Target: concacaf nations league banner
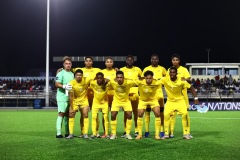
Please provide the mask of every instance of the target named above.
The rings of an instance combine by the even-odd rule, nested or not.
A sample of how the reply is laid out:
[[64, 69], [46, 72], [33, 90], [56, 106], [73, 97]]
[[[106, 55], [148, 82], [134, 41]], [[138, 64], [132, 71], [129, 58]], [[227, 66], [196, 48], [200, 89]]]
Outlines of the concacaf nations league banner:
[[[209, 111], [240, 111], [240, 102], [201, 102], [202, 105], [206, 105], [207, 106]], [[192, 101], [190, 104], [190, 106], [189, 110], [197, 110]]]

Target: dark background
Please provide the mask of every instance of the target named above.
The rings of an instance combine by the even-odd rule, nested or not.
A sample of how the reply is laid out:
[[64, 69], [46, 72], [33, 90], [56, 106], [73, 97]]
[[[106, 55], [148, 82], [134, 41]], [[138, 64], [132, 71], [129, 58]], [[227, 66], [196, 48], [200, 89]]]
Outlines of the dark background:
[[[160, 65], [167, 68], [171, 66], [171, 54], [176, 53], [181, 55], [182, 66], [186, 63], [208, 63], [208, 57], [206, 47], [211, 49], [209, 58], [211, 63], [239, 63], [240, 25], [240, 1], [219, 1], [215, 0], [187, 1], [175, 1], [167, 0], [149, 1], [111, 0], [50, 0], [50, 69], [54, 70], [62, 66], [62, 63], [53, 62], [53, 56], [126, 56], [128, 53], [139, 57], [136, 63], [142, 69], [150, 64], [150, 56], [156, 52], [160, 57]], [[46, 26], [47, 0], [0, 0], [0, 44], [1, 59], [0, 68], [0, 76], [24, 76], [29, 74], [29, 70], [40, 69], [45, 70], [46, 54]], [[103, 62], [94, 64], [95, 67], [103, 67]], [[74, 63], [74, 66], [83, 66], [83, 62], [78, 63]], [[116, 67], [121, 67], [125, 65], [123, 61], [120, 65], [118, 62]]]

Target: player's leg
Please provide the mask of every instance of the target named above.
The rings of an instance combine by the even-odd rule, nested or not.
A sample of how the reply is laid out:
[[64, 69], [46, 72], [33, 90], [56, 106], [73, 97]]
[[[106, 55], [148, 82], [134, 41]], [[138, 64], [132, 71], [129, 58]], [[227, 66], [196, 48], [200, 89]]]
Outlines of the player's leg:
[[77, 107], [73, 107], [73, 110], [70, 110], [69, 113], [69, 135], [65, 138], [70, 139], [71, 139], [75, 136], [73, 136], [74, 127], [74, 123], [75, 115], [77, 111], [77, 109], [74, 109]]
[[133, 94], [131, 97], [132, 113], [133, 111], [134, 118], [135, 132], [134, 136], [136, 137], [138, 134], [137, 122], [138, 118], [138, 107], [139, 99], [137, 94]]
[[138, 129], [137, 127], [138, 131], [138, 137], [137, 135], [136, 139], [142, 139], [142, 134], [143, 120], [143, 116], [147, 106], [148, 105], [141, 100], [139, 100], [138, 113], [138, 118], [137, 123]]
[[111, 111], [111, 135], [110, 139], [116, 139], [117, 138], [116, 134], [117, 126], [117, 121], [116, 116], [117, 118], [118, 111]]
[[[91, 110], [92, 109], [93, 99], [94, 93], [92, 89], [90, 88], [88, 88], [87, 93], [88, 101], [90, 109]], [[98, 135], [99, 125], [100, 121], [99, 120], [98, 113], [97, 115], [96, 122], [96, 127], [97, 133]]]
[[97, 136], [97, 132], [96, 128], [97, 122], [96, 124], [97, 120], [96, 122], [98, 112], [99, 110], [99, 106], [98, 108], [96, 104], [93, 104], [92, 107], [92, 111], [91, 109], [92, 115], [92, 136], [90, 137], [95, 138]]
[[128, 139], [132, 139], [131, 135], [130, 134], [132, 126], [132, 107], [130, 102], [128, 102], [124, 104], [123, 107], [126, 113], [127, 118], [126, 125], [126, 137], [124, 138]]
[[158, 103], [159, 101], [160, 109], [160, 117], [161, 121], [160, 132], [160, 137], [163, 137], [164, 135], [164, 100], [163, 95], [160, 99], [159, 97]]
[[138, 109], [138, 118], [137, 123], [138, 129], [137, 127], [138, 131], [138, 137], [137, 135], [136, 139], [142, 139], [142, 133], [143, 119], [144, 111], [146, 110], [142, 109]]
[[160, 106], [157, 105], [159, 104], [155, 104], [156, 106], [151, 109], [153, 110], [155, 117], [155, 139], [159, 140], [160, 139], [161, 139], [159, 135], [160, 128], [161, 124], [160, 115]]
[[56, 138], [63, 138], [63, 135], [61, 133], [62, 126], [62, 122], [64, 117], [67, 106], [67, 102], [58, 102], [60, 101], [57, 102], [58, 106], [58, 115], [56, 123], [56, 129], [57, 131]]
[[117, 127], [117, 115], [120, 108], [119, 104], [117, 103], [119, 102], [114, 102], [113, 100], [111, 111], [111, 123], [110, 121], [111, 125], [111, 135], [110, 139], [116, 139], [117, 137], [116, 133]]
[[[105, 122], [106, 123], [104, 119], [104, 116], [106, 116], [108, 117], [108, 122], [107, 122], [109, 125], [109, 111], [111, 111], [111, 109], [113, 98], [113, 93], [109, 92], [108, 95], [108, 111], [107, 115], [105, 115], [102, 117], [102, 121], [104, 133], [102, 136], [102, 138], [107, 138], [108, 134], [108, 133], [106, 135], [105, 129], [106, 131], [105, 126]], [[108, 132], [109, 132], [109, 130], [107, 131]]]
[[[164, 139], [168, 139], [169, 137], [169, 121], [171, 113], [176, 110], [175, 106], [179, 104], [178, 103], [170, 102], [172, 101], [167, 101], [165, 105], [164, 114], [164, 125], [165, 135], [161, 138]], [[161, 111], [161, 108], [160, 109]]]
[[102, 111], [103, 115], [102, 117], [104, 118], [104, 124], [103, 124], [105, 127], [105, 132], [104, 130], [105, 134], [104, 132], [105, 135], [106, 136], [101, 138], [108, 138], [109, 137], [108, 133], [109, 135], [109, 116], [108, 118], [109, 111], [108, 104], [104, 104], [102, 107]]
[[79, 137], [80, 139], [83, 135], [84, 125], [84, 120], [82, 111], [80, 109], [80, 126], [81, 132]]
[[[187, 89], [185, 89], [181, 92], [183, 93], [186, 104], [186, 109], [188, 110], [189, 106], [189, 100], [188, 96]], [[188, 135], [192, 137], [190, 138], [193, 138], [190, 133], [190, 118], [189, 111], [187, 114], [187, 121]]]
[[170, 138], [172, 138], [174, 137], [174, 130], [176, 122], [176, 117], [177, 113], [175, 110], [170, 116], [169, 124], [170, 128], [170, 136], [169, 134]]
[[178, 113], [182, 115], [182, 120], [183, 134], [183, 138], [186, 139], [191, 139], [191, 138], [188, 133], [188, 123], [187, 116], [188, 112], [186, 108], [186, 104], [185, 100], [183, 100], [179, 102], [178, 103], [177, 111], [180, 112]]
[[150, 119], [151, 107], [149, 106], [148, 105], [145, 111], [145, 117], [144, 115], [145, 124], [145, 138], [149, 137], [149, 129]]
[[69, 134], [69, 104], [67, 101], [67, 105], [66, 103], [67, 107], [65, 111], [64, 118], [63, 118], [65, 129], [65, 136], [66, 138]]
[[83, 106], [85, 107], [81, 107], [81, 111], [84, 119], [83, 122], [84, 120], [84, 127], [83, 134], [84, 138], [88, 138], [88, 134], [89, 124], [89, 120], [88, 116], [89, 106]]
[[121, 138], [125, 138], [126, 134], [126, 129], [127, 115], [125, 111], [124, 112], [124, 117], [123, 121], [124, 127], [124, 132], [121, 137]]

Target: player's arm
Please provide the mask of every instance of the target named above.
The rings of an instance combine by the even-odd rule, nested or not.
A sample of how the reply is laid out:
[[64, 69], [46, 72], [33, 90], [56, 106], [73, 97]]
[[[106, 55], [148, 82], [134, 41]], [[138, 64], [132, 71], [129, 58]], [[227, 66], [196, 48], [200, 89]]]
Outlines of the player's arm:
[[73, 110], [73, 103], [74, 93], [75, 92], [71, 91], [69, 93], [69, 101], [70, 107], [70, 111]]
[[63, 68], [59, 68], [56, 72], [56, 75], [63, 70]]
[[55, 82], [55, 87], [60, 88], [62, 88], [66, 90], [71, 90], [72, 88], [73, 87], [69, 84], [65, 84], [67, 85], [62, 84], [59, 82]]
[[191, 85], [190, 90], [192, 94], [194, 97], [194, 104], [199, 104], [199, 103], [198, 99], [197, 94], [194, 87]]

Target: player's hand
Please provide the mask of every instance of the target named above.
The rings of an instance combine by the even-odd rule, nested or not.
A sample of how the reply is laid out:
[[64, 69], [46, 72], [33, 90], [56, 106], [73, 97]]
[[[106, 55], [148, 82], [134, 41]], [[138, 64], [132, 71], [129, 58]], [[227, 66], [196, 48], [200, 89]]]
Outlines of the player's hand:
[[199, 105], [199, 101], [198, 100], [194, 100], [194, 104], [197, 105]]
[[70, 84], [66, 84], [65, 86], [64, 84], [62, 88], [68, 90], [68, 91], [72, 89], [72, 86]]

